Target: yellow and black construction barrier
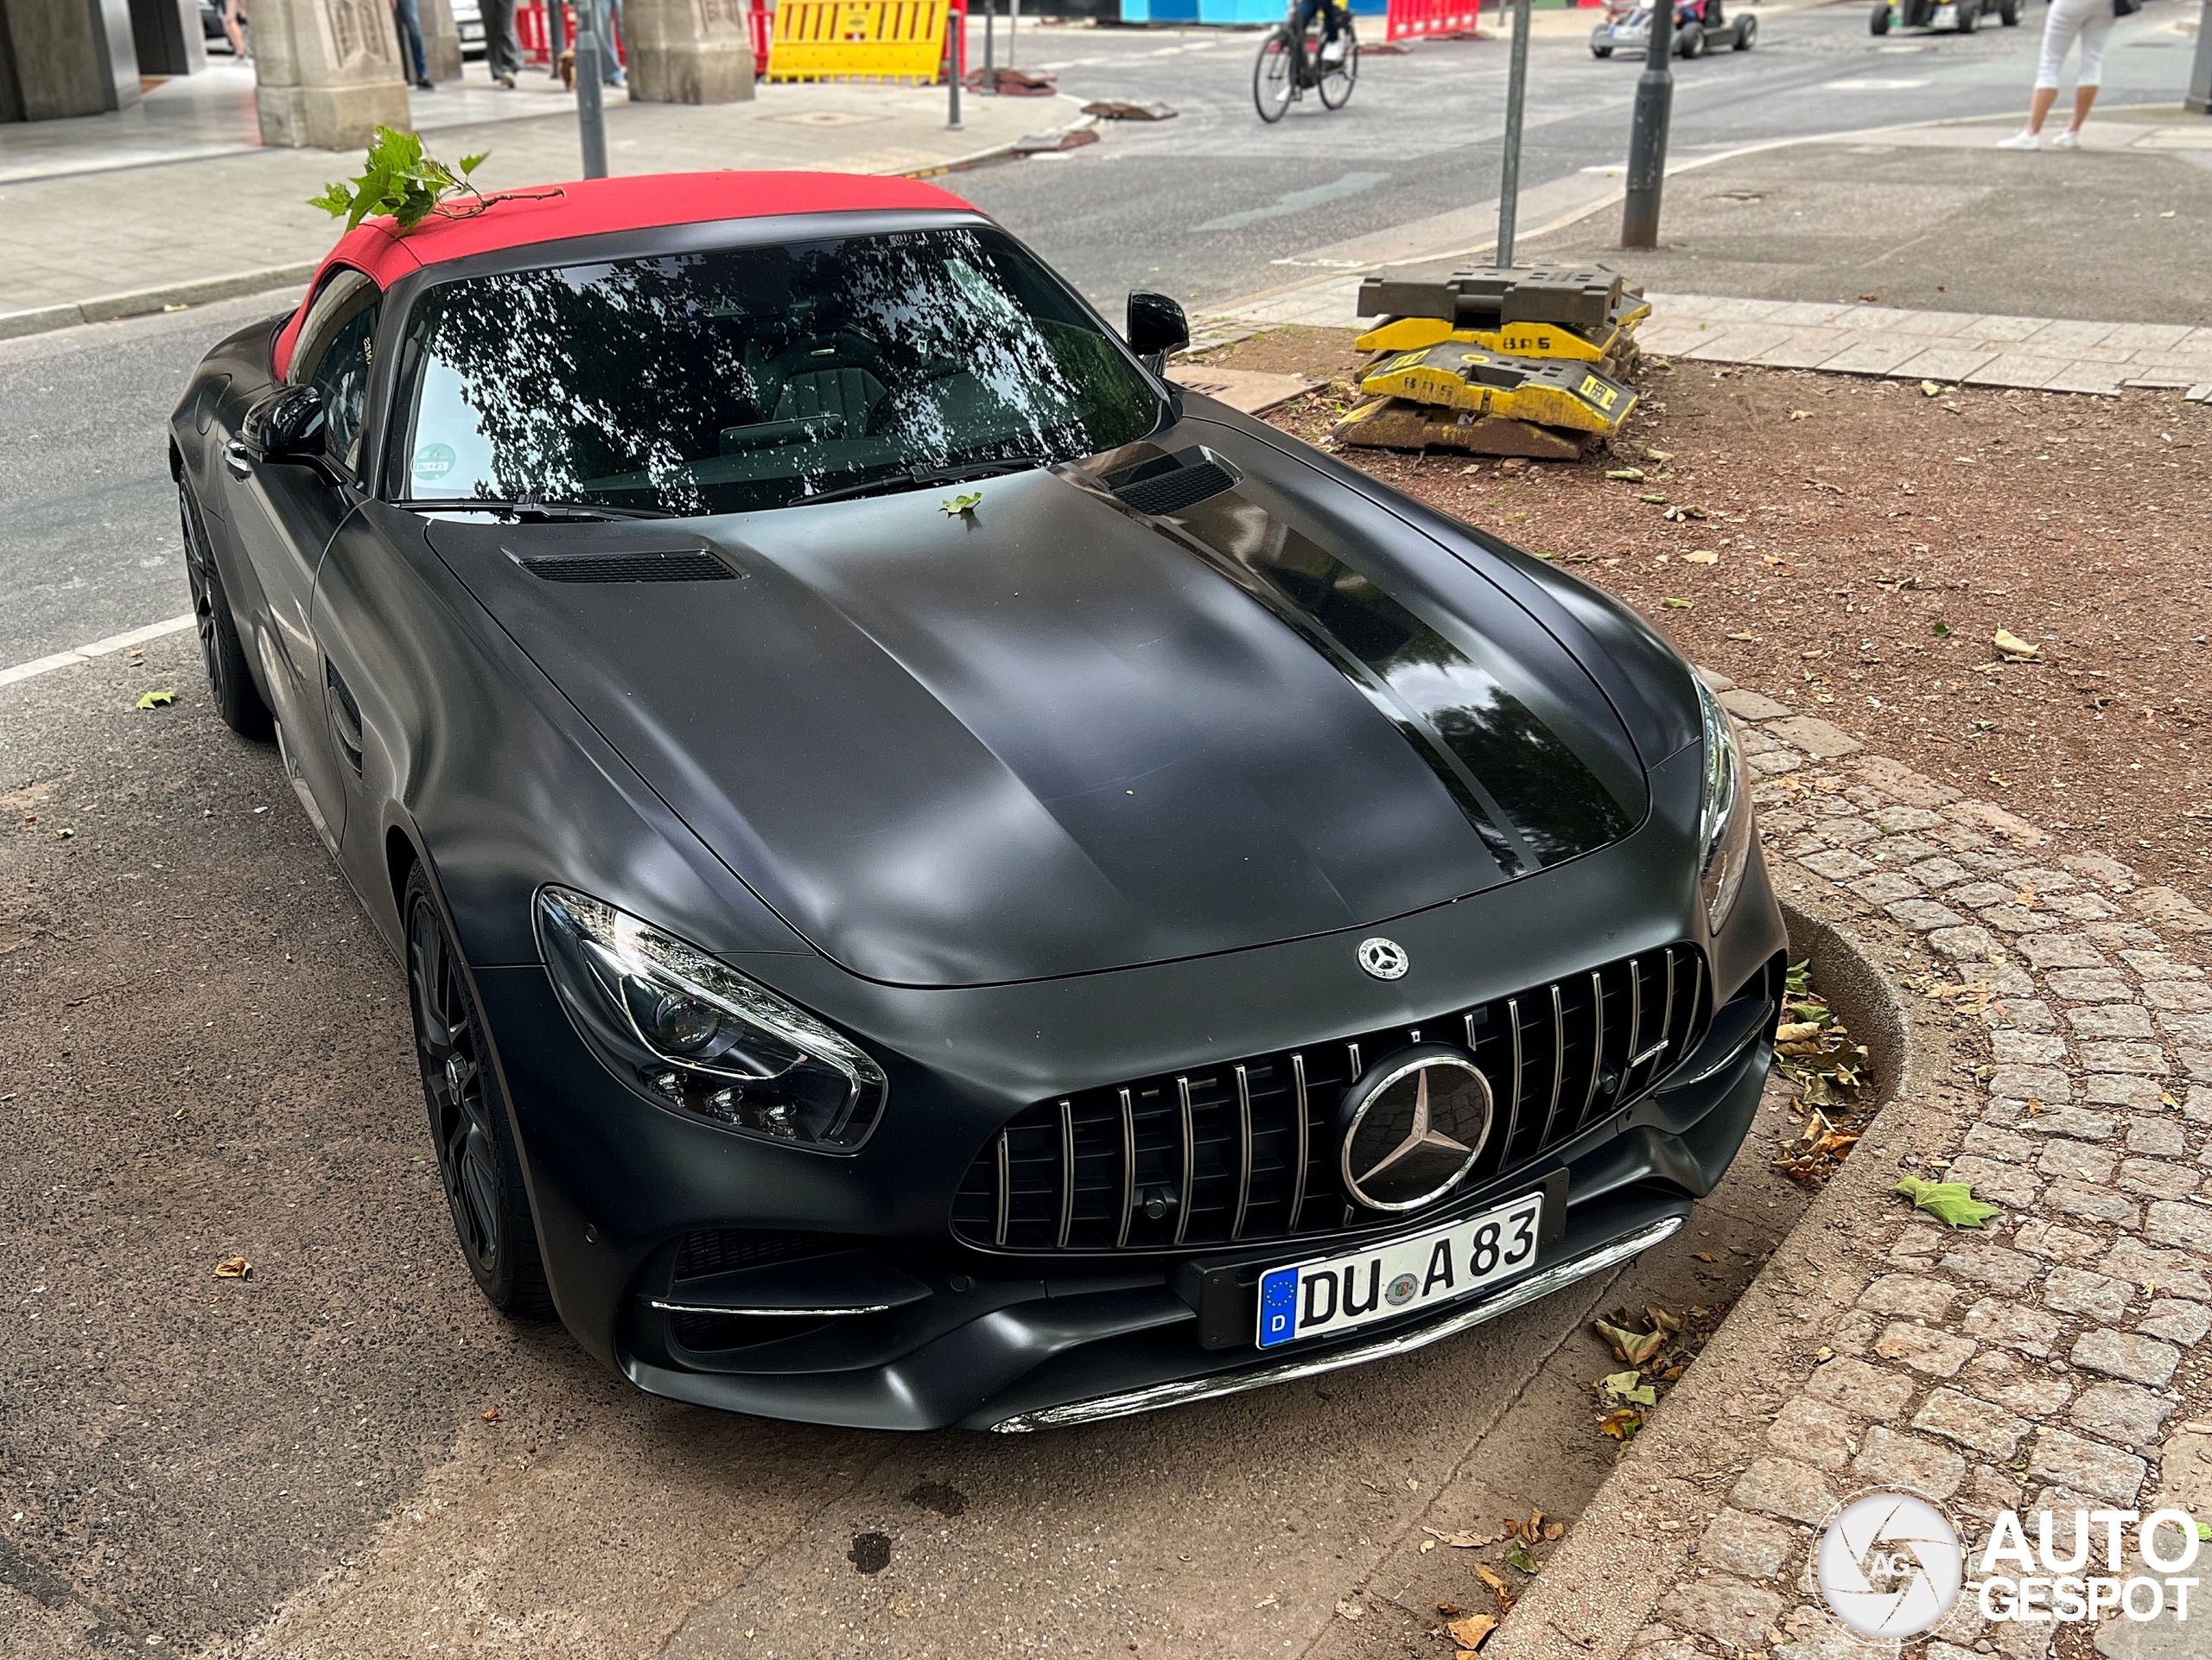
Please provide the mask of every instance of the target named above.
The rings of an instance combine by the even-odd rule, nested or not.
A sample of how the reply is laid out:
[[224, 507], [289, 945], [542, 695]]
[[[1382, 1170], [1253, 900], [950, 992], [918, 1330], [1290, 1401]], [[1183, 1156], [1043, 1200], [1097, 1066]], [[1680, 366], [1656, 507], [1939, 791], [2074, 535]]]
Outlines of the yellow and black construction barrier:
[[778, 0], [766, 80], [772, 81], [861, 80], [936, 82], [945, 54], [950, 7], [945, 0]]
[[1402, 353], [1375, 364], [1361, 379], [1361, 391], [1376, 396], [1402, 398], [1423, 405], [1524, 421], [1544, 427], [1608, 435], [1617, 430], [1637, 404], [1637, 393], [1582, 362], [1559, 359], [1516, 358], [1472, 349], [1454, 340], [1422, 350]]

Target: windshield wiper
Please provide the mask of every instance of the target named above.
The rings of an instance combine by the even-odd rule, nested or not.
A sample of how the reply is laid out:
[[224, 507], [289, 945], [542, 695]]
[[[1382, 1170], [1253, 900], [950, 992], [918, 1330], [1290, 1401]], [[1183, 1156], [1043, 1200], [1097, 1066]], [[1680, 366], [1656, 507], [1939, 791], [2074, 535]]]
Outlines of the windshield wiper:
[[855, 497], [892, 490], [951, 484], [1039, 467], [1044, 463], [1030, 459], [1008, 459], [938, 469], [918, 466], [897, 473], [798, 498], [787, 505], [796, 506]]
[[676, 510], [659, 507], [631, 506], [575, 500], [548, 500], [531, 499], [448, 498], [410, 502], [407, 506], [430, 510], [499, 512], [516, 515], [568, 520], [667, 518], [686, 516]]

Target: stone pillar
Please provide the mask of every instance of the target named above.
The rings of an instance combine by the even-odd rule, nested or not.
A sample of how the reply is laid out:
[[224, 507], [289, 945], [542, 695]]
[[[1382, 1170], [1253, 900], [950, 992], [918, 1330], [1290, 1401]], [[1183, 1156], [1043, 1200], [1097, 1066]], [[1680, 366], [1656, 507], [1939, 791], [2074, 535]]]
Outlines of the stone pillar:
[[2184, 106], [2192, 112], [2212, 115], [2212, 0], [2203, 0], [2200, 13], [2200, 19], [2192, 67], [2184, 99]]
[[206, 67], [204, 34], [197, 0], [130, 0], [129, 4], [138, 72], [143, 75], [187, 75], [202, 72]]
[[412, 123], [396, 33], [387, 0], [251, 0], [252, 43], [257, 84], [257, 99], [263, 142], [269, 146], [350, 149], [366, 144], [378, 124], [409, 130]]
[[462, 50], [450, 0], [418, 0], [417, 7], [429, 79], [435, 83], [455, 82], [462, 79], [464, 64]]
[[7, 35], [7, 55], [14, 68], [14, 83], [0, 102], [10, 106], [10, 119], [41, 120], [113, 111], [139, 101], [139, 73], [132, 34], [130, 0], [0, 0], [0, 31]]
[[701, 104], [746, 100], [754, 96], [755, 67], [751, 47], [747, 0], [623, 0], [621, 26], [626, 51], [629, 98], [634, 101]]

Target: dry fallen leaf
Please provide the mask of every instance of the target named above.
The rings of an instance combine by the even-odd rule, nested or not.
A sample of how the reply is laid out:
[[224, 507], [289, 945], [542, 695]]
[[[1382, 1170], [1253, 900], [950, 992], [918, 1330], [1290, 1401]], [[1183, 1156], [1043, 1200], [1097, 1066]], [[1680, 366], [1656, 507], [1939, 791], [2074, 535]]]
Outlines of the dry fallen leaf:
[[242, 1256], [234, 1256], [220, 1262], [215, 1265], [213, 1271], [217, 1277], [245, 1279], [251, 1277], [252, 1264]]
[[1486, 1614], [1475, 1614], [1451, 1621], [1446, 1627], [1447, 1632], [1463, 1651], [1477, 1650], [1497, 1627], [1499, 1621], [1496, 1616]]
[[1793, 422], [1810, 417], [1811, 411], [1802, 410], [1791, 410], [1788, 415], [1788, 419]]
[[1465, 1531], [1446, 1531], [1423, 1525], [1422, 1530], [1436, 1541], [1454, 1548], [1474, 1548], [1495, 1542], [1493, 1536], [1476, 1536]]
[[503, 1415], [499, 1409], [493, 1407], [486, 1409], [481, 1415], [483, 1421], [489, 1422], [501, 1421]]
[[1554, 1522], [1547, 1524], [1543, 1530], [1544, 1536], [1547, 1541], [1555, 1541], [1563, 1536], [1566, 1528], [1563, 1523]]
[[1936, 382], [1923, 379], [1921, 383], [1921, 389], [1924, 396], [1934, 397], [1940, 395], [1942, 389]]
[[1514, 1599], [1510, 1587], [1503, 1578], [1484, 1565], [1478, 1564], [1476, 1569], [1477, 1575], [1492, 1593], [1499, 1606], [1501, 1612], [1510, 1612]]
[[1682, 557], [1684, 563], [1707, 564], [1716, 563], [1719, 557], [1718, 552], [1704, 550], [1698, 550], [1685, 553]]
[[2014, 659], [2033, 658], [2038, 652], [2038, 646], [2017, 637], [2001, 627], [1997, 630], [1993, 637], [1993, 646], [2005, 658]]

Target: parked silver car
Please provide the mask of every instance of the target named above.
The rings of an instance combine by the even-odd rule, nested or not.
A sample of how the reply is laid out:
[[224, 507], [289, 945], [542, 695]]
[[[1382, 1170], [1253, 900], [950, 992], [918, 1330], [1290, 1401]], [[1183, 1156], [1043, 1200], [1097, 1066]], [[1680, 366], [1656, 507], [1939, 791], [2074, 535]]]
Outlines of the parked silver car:
[[463, 59], [481, 59], [486, 54], [486, 32], [479, 0], [450, 0], [450, 7], [456, 26]]

